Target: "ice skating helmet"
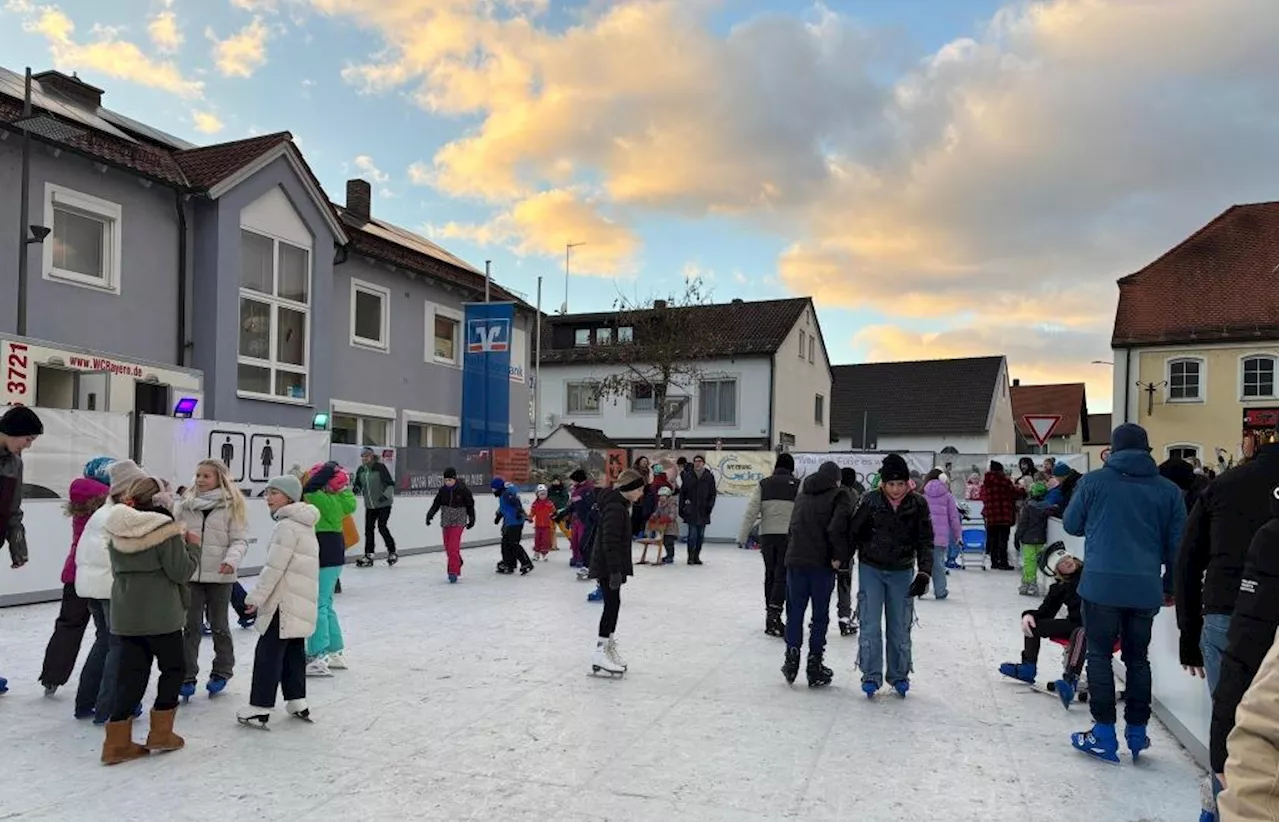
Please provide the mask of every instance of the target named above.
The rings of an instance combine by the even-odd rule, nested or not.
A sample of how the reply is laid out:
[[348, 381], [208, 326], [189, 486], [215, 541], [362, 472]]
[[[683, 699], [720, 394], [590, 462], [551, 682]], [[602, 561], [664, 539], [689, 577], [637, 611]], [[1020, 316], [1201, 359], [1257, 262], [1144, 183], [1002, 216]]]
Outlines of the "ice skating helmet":
[[669, 486], [665, 485], [660, 487], [657, 494], [661, 497], [671, 496], [674, 490]]
[[490, 483], [490, 489], [496, 493], [501, 491], [505, 488], [506, 484], [505, 480], [499, 476], [494, 476]]
[[535, 493], [540, 496], [548, 493], [548, 489], [547, 485], [543, 484], [538, 484], [535, 489]]
[[1038, 564], [1041, 572], [1049, 576], [1058, 576], [1057, 570], [1060, 563], [1068, 557], [1076, 558], [1066, 549], [1064, 542], [1058, 541], [1049, 545], [1043, 550]]
[[1046, 484], [1042, 482], [1033, 482], [1027, 492], [1032, 499], [1041, 499], [1047, 494], [1048, 488]]
[[117, 461], [113, 457], [101, 456], [89, 460], [85, 465], [83, 471], [83, 476], [87, 478], [95, 480], [104, 485], [110, 486], [111, 483], [109, 471], [111, 465]]

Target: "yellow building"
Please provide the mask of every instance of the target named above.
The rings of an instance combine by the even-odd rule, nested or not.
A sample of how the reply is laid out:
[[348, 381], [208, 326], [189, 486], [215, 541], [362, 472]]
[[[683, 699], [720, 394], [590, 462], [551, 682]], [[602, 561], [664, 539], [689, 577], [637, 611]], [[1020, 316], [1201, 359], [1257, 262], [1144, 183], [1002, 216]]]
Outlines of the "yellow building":
[[1147, 429], [1157, 460], [1173, 456], [1202, 460], [1208, 465], [1251, 452], [1253, 443], [1276, 439], [1278, 326], [1280, 319], [1277, 272], [1280, 210], [1276, 202], [1233, 206], [1170, 251], [1141, 270], [1119, 280], [1120, 295], [1113, 334], [1114, 423], [1135, 422]]

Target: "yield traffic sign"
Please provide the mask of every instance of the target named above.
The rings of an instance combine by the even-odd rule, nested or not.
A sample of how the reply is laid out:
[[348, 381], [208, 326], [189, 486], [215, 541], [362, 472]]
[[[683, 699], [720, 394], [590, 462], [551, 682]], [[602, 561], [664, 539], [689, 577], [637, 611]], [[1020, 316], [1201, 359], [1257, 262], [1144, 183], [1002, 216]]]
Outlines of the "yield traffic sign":
[[1023, 416], [1023, 422], [1038, 445], [1043, 447], [1053, 434], [1062, 419], [1062, 415], [1054, 415], [1044, 414], [1040, 415], [1031, 414]]

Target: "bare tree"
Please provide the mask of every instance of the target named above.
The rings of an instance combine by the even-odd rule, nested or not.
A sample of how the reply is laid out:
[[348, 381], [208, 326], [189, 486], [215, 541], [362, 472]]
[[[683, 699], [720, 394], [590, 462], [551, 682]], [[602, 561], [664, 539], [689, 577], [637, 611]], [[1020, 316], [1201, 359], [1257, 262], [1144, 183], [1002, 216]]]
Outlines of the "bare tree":
[[703, 376], [701, 362], [714, 355], [716, 332], [706, 321], [704, 313], [695, 309], [709, 304], [709, 294], [699, 279], [687, 280], [682, 293], [644, 301], [622, 297], [615, 304], [615, 329], [609, 362], [623, 366], [622, 370], [596, 381], [597, 396], [602, 400], [609, 398], [629, 401], [638, 385], [650, 392], [655, 410], [654, 446], [661, 447], [664, 432], [682, 411], [668, 406], [667, 400], [672, 388], [693, 389]]

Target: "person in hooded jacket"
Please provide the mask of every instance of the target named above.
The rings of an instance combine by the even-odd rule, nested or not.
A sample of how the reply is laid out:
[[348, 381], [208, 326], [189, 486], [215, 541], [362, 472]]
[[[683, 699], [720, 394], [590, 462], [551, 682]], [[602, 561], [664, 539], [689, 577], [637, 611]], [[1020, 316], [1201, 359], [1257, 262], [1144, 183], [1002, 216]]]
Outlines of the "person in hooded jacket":
[[1214, 691], [1209, 746], [1211, 770], [1220, 786], [1228, 758], [1227, 741], [1236, 723], [1237, 710], [1246, 692], [1258, 673], [1264, 657], [1280, 626], [1280, 590], [1277, 579], [1280, 563], [1280, 520], [1276, 519], [1274, 499], [1272, 518], [1256, 532], [1246, 554], [1239, 591], [1228, 631], [1227, 644], [1222, 653], [1217, 685]]
[[[846, 563], [837, 571], [836, 586], [838, 628], [841, 637], [857, 635], [858, 630], [858, 621], [853, 609], [852, 596], [852, 568], [851, 563]], [[855, 510], [863, 492], [854, 468], [844, 466], [840, 471], [840, 489], [849, 496], [848, 509], [850, 513]]]
[[631, 518], [629, 508], [641, 500], [645, 492], [645, 478], [635, 469], [627, 469], [620, 474], [612, 487], [602, 489], [596, 493], [598, 522], [594, 530], [595, 545], [590, 554], [589, 575], [597, 581], [603, 593], [603, 609], [598, 628], [596, 645], [591, 664], [594, 673], [623, 674], [627, 669], [627, 664], [619, 653], [615, 637], [621, 602], [620, 597], [621, 587], [629, 576], [633, 575]]
[[464, 482], [457, 477], [456, 469], [448, 466], [443, 473], [443, 485], [438, 491], [424, 522], [429, 527], [436, 514], [441, 513], [443, 541], [447, 559], [447, 578], [450, 583], [456, 583], [461, 574], [463, 565], [461, 546], [463, 531], [474, 527], [476, 515], [473, 495]]
[[[88, 601], [77, 594], [75, 586], [77, 546], [88, 520], [105, 503], [110, 490], [109, 466], [115, 461], [109, 457], [97, 457], [86, 463], [81, 476], [71, 482], [64, 511], [73, 520], [71, 545], [60, 576], [63, 587], [61, 605], [52, 635], [46, 648], [40, 679], [47, 696], [51, 696], [70, 679], [86, 629], [91, 618]], [[75, 710], [78, 719], [93, 716], [94, 702], [81, 700], [80, 696], [92, 697], [78, 694]]]
[[571, 520], [571, 554], [570, 567], [580, 568], [578, 576], [581, 581], [588, 578], [590, 555], [594, 539], [596, 488], [584, 469], [579, 468], [571, 473], [570, 478], [573, 483], [570, 495], [570, 504], [567, 512]]
[[1128, 422], [1112, 431], [1110, 457], [1102, 468], [1085, 476], [1078, 484], [1062, 520], [1068, 534], [1085, 537], [1084, 573], [1079, 587], [1086, 638], [1087, 675], [1094, 726], [1090, 731], [1071, 734], [1073, 748], [1109, 762], [1118, 762], [1115, 686], [1112, 664], [1113, 650], [1118, 639], [1126, 669], [1125, 738], [1135, 758], [1150, 745], [1146, 730], [1151, 711], [1151, 668], [1148, 656], [1154, 619], [1162, 604], [1173, 605], [1173, 567], [1186, 516], [1181, 490], [1158, 474], [1145, 428]]
[[1004, 472], [1003, 464], [993, 460], [983, 479], [980, 496], [983, 506], [982, 514], [986, 531], [986, 546], [993, 568], [997, 570], [1013, 570], [1008, 551], [1010, 532], [1016, 521], [1017, 503], [1021, 492]]
[[823, 665], [831, 598], [837, 571], [850, 563], [851, 546], [849, 539], [852, 497], [839, 486], [840, 469], [833, 461], [821, 463], [818, 470], [803, 481], [791, 515], [786, 556], [787, 592], [786, 652], [782, 672], [790, 684], [799, 673], [805, 611], [812, 606], [806, 675], [810, 687], [827, 686], [832, 680], [833, 672]]
[[853, 516], [850, 536], [860, 561], [858, 603], [860, 630], [859, 664], [862, 674], [862, 691], [871, 699], [887, 679], [900, 696], [905, 697], [909, 689], [909, 675], [912, 667], [910, 630], [914, 611], [913, 598], [924, 596], [932, 574], [934, 538], [928, 504], [924, 498], [908, 490], [909, 472], [905, 460], [898, 454], [889, 454], [883, 459], [879, 487], [864, 496]]
[[506, 481], [501, 477], [494, 477], [489, 484], [494, 496], [498, 498], [498, 509], [495, 513], [494, 523], [502, 525], [501, 548], [501, 558], [495, 569], [499, 574], [513, 574], [518, 566], [521, 575], [525, 575], [532, 571], [534, 566], [522, 544], [524, 523], [528, 519], [516, 485]]
[[1079, 481], [1083, 475], [1065, 462], [1057, 462], [1053, 466], [1049, 490], [1045, 497], [1045, 503], [1051, 510], [1054, 516], [1061, 516], [1070, 502], [1073, 493]]
[[760, 552], [764, 565], [764, 595], [766, 607], [765, 634], [781, 637], [785, 634], [782, 613], [786, 603], [786, 570], [785, 561], [791, 518], [801, 483], [794, 477], [794, 458], [788, 453], [778, 455], [772, 475], [760, 480], [748, 501], [739, 532], [739, 546], [745, 545], [753, 526], [759, 521]]
[[1019, 591], [1019, 595], [1039, 597], [1040, 592], [1036, 574], [1040, 555], [1047, 541], [1048, 525], [1051, 513], [1050, 509], [1043, 501], [1047, 491], [1044, 483], [1034, 482], [1028, 492], [1028, 499], [1022, 505], [1014, 535], [1015, 549], [1021, 553], [1022, 576]]
[[1189, 514], [1179, 549], [1174, 584], [1180, 640], [1179, 646], [1182, 665], [1193, 675], [1206, 679], [1211, 695], [1218, 683], [1219, 663], [1227, 644], [1227, 635], [1240, 587], [1241, 573], [1249, 546], [1254, 535], [1271, 517], [1280, 464], [1280, 445], [1272, 443], [1260, 448], [1251, 459], [1227, 472], [1207, 486], [1200, 494]]
[[933, 554], [932, 579], [935, 599], [942, 600], [948, 597], [947, 574], [947, 564], [952, 547], [964, 544], [958, 506], [949, 488], [949, 477], [936, 467], [927, 475], [922, 494], [927, 501], [933, 537]]
[[1193, 466], [1181, 457], [1175, 456], [1158, 465], [1159, 474], [1177, 485], [1182, 492], [1186, 509], [1189, 516], [1200, 493], [1204, 486], [1197, 480], [1203, 479], [1196, 474]]

